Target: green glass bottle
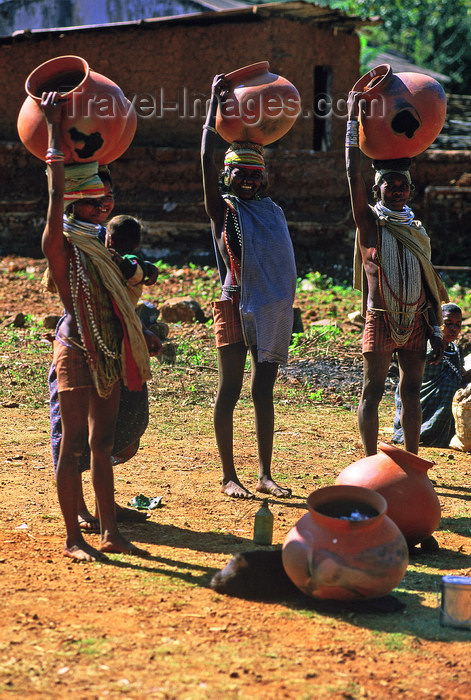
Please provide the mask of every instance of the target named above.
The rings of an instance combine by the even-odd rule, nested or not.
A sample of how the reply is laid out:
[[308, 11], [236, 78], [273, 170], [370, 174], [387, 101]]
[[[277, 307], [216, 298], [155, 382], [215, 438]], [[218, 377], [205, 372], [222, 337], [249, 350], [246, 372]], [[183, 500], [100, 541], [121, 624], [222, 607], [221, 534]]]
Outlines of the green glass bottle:
[[267, 545], [272, 545], [273, 529], [273, 524], [274, 518], [272, 513], [268, 507], [268, 499], [264, 499], [260, 508], [255, 515], [254, 526], [254, 533], [253, 540], [256, 544]]

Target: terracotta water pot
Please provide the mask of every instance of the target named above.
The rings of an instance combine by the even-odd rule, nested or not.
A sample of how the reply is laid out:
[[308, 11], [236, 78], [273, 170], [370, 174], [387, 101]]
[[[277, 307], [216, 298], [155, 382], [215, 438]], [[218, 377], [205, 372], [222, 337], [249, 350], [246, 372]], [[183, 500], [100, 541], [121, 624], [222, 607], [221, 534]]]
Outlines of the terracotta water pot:
[[425, 74], [410, 72], [393, 73], [389, 64], [382, 64], [362, 76], [353, 87], [353, 91], [362, 92], [365, 103], [365, 112], [360, 114], [360, 148], [369, 157], [375, 159], [390, 159], [415, 156], [426, 150], [439, 134], [443, 126], [446, 114], [446, 95], [440, 83]]
[[397, 524], [407, 541], [412, 546], [427, 539], [438, 527], [441, 514], [439, 499], [427, 474], [433, 463], [407, 451], [385, 443], [380, 443], [378, 453], [355, 462], [343, 469], [336, 480], [336, 484], [362, 486], [376, 491], [386, 498], [388, 509], [388, 516]]
[[225, 75], [229, 85], [229, 92], [219, 106], [216, 117], [216, 128], [221, 137], [230, 143], [234, 141], [248, 141], [264, 145], [269, 144], [279, 139], [292, 127], [300, 112], [301, 105], [298, 90], [286, 79], [270, 72], [270, 66], [266, 60], [239, 69]]
[[107, 164], [117, 159], [128, 148], [135, 134], [137, 119], [135, 110], [131, 102], [127, 100], [118, 85], [104, 76], [91, 70], [85, 59], [71, 55], [54, 58], [38, 66], [28, 77], [25, 84], [27, 97], [20, 110], [17, 126], [21, 141], [32, 154], [44, 161], [48, 143], [46, 120], [40, 107], [42, 93], [54, 91], [60, 92], [66, 104], [61, 124], [62, 146], [66, 163], [80, 163], [97, 161], [101, 164]]
[[[362, 487], [336, 485], [318, 489], [307, 498], [308, 511], [288, 533], [283, 546], [282, 555], [283, 565], [288, 576], [303, 593], [321, 599], [356, 600], [380, 597], [388, 594], [401, 580], [407, 568], [409, 559], [406, 541], [397, 526], [386, 514], [386, 501], [380, 494]], [[360, 513], [365, 519], [349, 519], [354, 512]]]

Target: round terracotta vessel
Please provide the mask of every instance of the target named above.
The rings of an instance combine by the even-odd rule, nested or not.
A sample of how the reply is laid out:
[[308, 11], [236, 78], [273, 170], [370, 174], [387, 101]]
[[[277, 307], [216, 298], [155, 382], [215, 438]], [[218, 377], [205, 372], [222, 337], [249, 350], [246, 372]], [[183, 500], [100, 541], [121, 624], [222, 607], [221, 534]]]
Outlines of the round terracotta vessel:
[[[357, 600], [380, 597], [386, 595], [397, 586], [403, 577], [409, 562], [407, 544], [399, 529], [386, 514], [387, 505], [384, 498], [374, 491], [361, 487], [336, 485], [323, 488], [311, 493], [307, 500], [308, 511], [289, 532], [284, 542], [282, 554], [283, 565], [288, 576], [303, 593], [320, 599]], [[348, 519], [355, 510], [367, 518], [360, 520]]]
[[82, 58], [73, 55], [54, 58], [38, 66], [28, 77], [25, 84], [27, 97], [20, 110], [17, 126], [20, 139], [29, 151], [44, 161], [48, 143], [46, 122], [40, 106], [42, 92], [58, 91], [66, 103], [61, 124], [62, 146], [66, 163], [80, 163], [97, 161], [101, 164], [107, 164], [117, 159], [129, 146], [134, 136], [137, 123], [137, 116], [132, 103], [127, 100], [119, 86], [104, 76], [91, 70], [87, 62]]
[[439, 82], [426, 75], [413, 72], [393, 73], [389, 64], [382, 64], [362, 76], [353, 87], [353, 91], [362, 92], [366, 103], [365, 112], [360, 114], [360, 128], [359, 133], [360, 149], [369, 157], [375, 159], [392, 159], [406, 157], [413, 157], [426, 150], [439, 134], [443, 126], [446, 114], [446, 95]]
[[230, 143], [234, 141], [248, 141], [264, 145], [269, 144], [279, 139], [292, 127], [300, 112], [301, 104], [300, 96], [296, 88], [286, 79], [270, 72], [270, 66], [266, 60], [239, 69], [224, 76], [229, 84], [229, 92], [219, 106], [216, 117], [216, 128], [221, 137]]
[[433, 463], [407, 451], [385, 443], [380, 443], [378, 453], [355, 462], [344, 469], [335, 480], [337, 484], [362, 486], [376, 491], [386, 498], [388, 516], [395, 522], [403, 534], [409, 545], [414, 545], [427, 539], [438, 527], [441, 514], [439, 499], [427, 474]]

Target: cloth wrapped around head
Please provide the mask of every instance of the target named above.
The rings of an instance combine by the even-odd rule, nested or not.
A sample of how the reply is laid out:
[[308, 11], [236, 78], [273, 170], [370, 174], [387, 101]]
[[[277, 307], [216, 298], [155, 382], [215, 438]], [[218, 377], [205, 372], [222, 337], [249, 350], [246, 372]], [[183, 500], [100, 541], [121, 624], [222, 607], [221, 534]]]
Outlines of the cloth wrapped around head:
[[232, 167], [240, 167], [250, 169], [265, 170], [264, 149], [262, 145], [250, 142], [233, 142], [226, 152], [224, 163], [225, 168]]
[[411, 160], [410, 158], [401, 158], [403, 159], [385, 160], [374, 160], [372, 165], [375, 170], [375, 185], [379, 185], [387, 173], [395, 173], [404, 176], [409, 184], [411, 184], [411, 177], [409, 171]]
[[104, 186], [102, 181], [98, 175], [98, 161], [84, 163], [65, 165], [65, 180], [64, 209], [75, 201], [82, 199], [99, 198], [104, 197]]

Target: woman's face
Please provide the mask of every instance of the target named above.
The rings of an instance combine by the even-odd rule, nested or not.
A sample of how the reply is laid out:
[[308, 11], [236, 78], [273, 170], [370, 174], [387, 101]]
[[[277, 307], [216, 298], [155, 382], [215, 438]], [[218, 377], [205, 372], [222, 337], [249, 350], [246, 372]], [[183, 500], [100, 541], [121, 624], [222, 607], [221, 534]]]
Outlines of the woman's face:
[[387, 208], [397, 211], [402, 210], [409, 200], [411, 191], [410, 185], [406, 177], [398, 173], [387, 173], [383, 178], [379, 186], [380, 198]]
[[102, 217], [105, 210], [104, 199], [103, 197], [99, 198], [85, 198], [74, 202], [73, 207], [73, 211], [74, 215], [77, 219], [86, 223], [97, 225], [101, 224]]
[[263, 169], [256, 169], [240, 167], [232, 167], [230, 175], [230, 188], [235, 195], [241, 199], [253, 199], [262, 186], [264, 175]]
[[109, 217], [113, 209], [115, 204], [114, 195], [111, 185], [109, 181], [103, 181], [104, 188], [103, 207], [100, 214], [100, 224], [103, 224]]
[[443, 315], [443, 341], [445, 346], [451, 342], [456, 341], [459, 336], [461, 332], [462, 322], [462, 314], [455, 312], [445, 312]]

